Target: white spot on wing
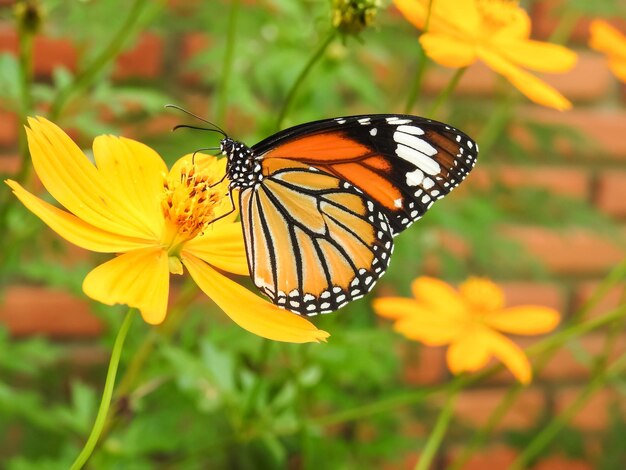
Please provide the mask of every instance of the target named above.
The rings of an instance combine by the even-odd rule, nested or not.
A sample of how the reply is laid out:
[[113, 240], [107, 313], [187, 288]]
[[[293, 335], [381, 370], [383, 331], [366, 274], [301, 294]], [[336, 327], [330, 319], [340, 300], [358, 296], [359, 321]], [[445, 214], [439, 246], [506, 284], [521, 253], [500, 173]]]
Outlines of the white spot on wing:
[[406, 134], [402, 132], [394, 132], [393, 138], [398, 144], [403, 144], [416, 150], [423, 153], [428, 156], [434, 156], [438, 151], [425, 140], [412, 135]]
[[424, 173], [419, 169], [415, 169], [415, 170], [407, 173], [406, 175], [406, 179], [407, 185], [412, 186], [416, 186], [423, 182], [424, 177]]
[[397, 127], [397, 131], [403, 132], [408, 134], [417, 135], [422, 135], [425, 133], [424, 132], [421, 128], [413, 126], [405, 125], [401, 125]]
[[425, 173], [432, 175], [435, 175], [441, 172], [440, 166], [435, 160], [412, 148], [405, 145], [399, 144], [395, 151], [397, 155], [420, 169]]

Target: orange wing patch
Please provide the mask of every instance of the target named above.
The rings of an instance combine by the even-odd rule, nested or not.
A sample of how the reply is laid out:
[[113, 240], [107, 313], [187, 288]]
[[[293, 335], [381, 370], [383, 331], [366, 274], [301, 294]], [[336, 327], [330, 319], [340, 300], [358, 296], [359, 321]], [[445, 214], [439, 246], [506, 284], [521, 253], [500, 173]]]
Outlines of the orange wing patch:
[[315, 134], [299, 138], [278, 146], [268, 152], [264, 156], [265, 159], [281, 158], [320, 164], [337, 160], [351, 160], [356, 158], [360, 158], [371, 153], [369, 148], [350, 139], [345, 137], [342, 132], [324, 132], [326, 133]]
[[[327, 171], [331, 171], [341, 178], [349, 182], [363, 191], [380, 204], [388, 209], [393, 210], [398, 209], [394, 205], [394, 201], [402, 197], [402, 192], [386, 178], [359, 163], [342, 163], [334, 165], [328, 167]], [[326, 169], [326, 167], [321, 168]]]

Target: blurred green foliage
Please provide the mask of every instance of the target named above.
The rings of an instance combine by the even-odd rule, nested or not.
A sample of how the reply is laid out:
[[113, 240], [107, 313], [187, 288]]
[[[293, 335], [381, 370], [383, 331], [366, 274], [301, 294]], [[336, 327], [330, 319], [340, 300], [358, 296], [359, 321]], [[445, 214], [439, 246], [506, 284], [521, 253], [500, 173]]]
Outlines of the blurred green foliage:
[[[120, 369], [124, 371], [147, 337], [156, 344], [128, 396], [116, 397], [113, 427], [108, 429], [89, 465], [103, 469], [306, 468], [342, 469], [380, 468], [386, 463], [403, 465], [405, 454], [418, 450], [434, 421], [434, 407], [426, 403], [387, 412], [348, 416], [341, 413], [397, 397], [414, 389], [403, 380], [403, 356], [416, 357], [421, 349], [378, 324], [366, 298], [317, 323], [333, 335], [327, 345], [274, 345], [239, 329], [211, 304], [191, 306], [178, 330], [171, 338], [140, 322], [133, 325]], [[196, 112], [217, 122], [236, 138], [252, 143], [273, 132], [282, 102], [310, 54], [330, 31], [330, 1], [265, 0], [241, 3], [236, 25], [232, 74], [226, 84], [222, 83], [232, 1], [190, 2], [190, 7], [169, 8], [164, 1], [145, 2], [124, 40], [124, 49], [132, 46], [139, 33], [148, 30], [164, 38], [165, 72], [159, 79], [118, 81], [113, 78], [113, 60], [103, 63], [85, 91], [72, 96], [57, 123], [78, 130], [84, 148], [97, 133], [122, 134], [129, 124], [139, 129], [152, 118], [165, 113], [165, 103], [185, 104], [194, 96], [200, 97]], [[95, 344], [12, 338], [0, 329], [0, 467], [10, 470], [67, 469], [82, 446], [96, 414], [104, 373], [103, 363], [79, 367], [71, 358], [81, 346], [106, 356], [120, 322], [119, 310], [93, 305], [107, 327], [107, 335]], [[399, 238], [389, 272], [380, 285], [388, 292], [409, 293], [409, 282], [434, 259], [443, 278], [460, 279], [470, 273], [503, 277], [545, 276], [540, 263], [511, 242], [503, 239], [495, 227], [502, 223], [535, 224], [559, 228], [575, 226], [596, 227], [609, 236], [618, 236], [613, 223], [583, 202], [535, 190], [494, 186], [448, 198]], [[401, 111], [416, 66], [417, 36], [412, 26], [383, 10], [379, 13], [376, 26], [333, 42], [301, 87], [285, 124], [289, 125], [330, 116]], [[44, 112], [95, 63], [124, 22], [131, 2], [121, 0], [45, 1], [43, 29], [47, 35], [69, 37], [80, 52], [77, 72], [57, 67], [50, 80], [36, 80], [31, 89], [35, 112]], [[78, 294], [90, 262], [67, 265], [53, 262], [64, 254], [58, 239], [19, 204], [9, 206], [2, 229], [10, 237], [2, 248], [2, 283], [36, 282]], [[578, 145], [593, 145], [583, 137], [562, 126], [541, 125], [512, 117], [512, 122], [530, 131], [539, 148], [532, 153], [501, 131], [481, 160], [493, 163], [505, 159], [531, 165], [560, 157], [555, 142], [564, 137]], [[497, 110], [500, 102], [476, 97], [455, 97], [439, 118], [475, 135]], [[179, 131], [145, 138], [171, 163], [185, 153], [216, 144], [215, 136], [199, 132]], [[14, 55], [0, 53], [0, 103], [2, 108], [20, 114], [20, 65]], [[616, 418], [607, 432], [607, 452], [600, 458], [601, 469], [621, 468], [623, 422]], [[206, 33], [209, 46], [187, 63], [181, 57], [181, 40], [186, 33]], [[467, 244], [466, 255], [460, 256], [438, 236], [443, 229], [457, 235]], [[580, 450], [580, 435], [569, 431], [551, 452]], [[509, 443], [522, 446], [535, 430], [507, 436]], [[179, 81], [182, 72], [198, 72], [201, 82], [187, 85]], [[583, 14], [593, 2], [572, 2], [571, 14]], [[461, 425], [453, 438], [463, 443], [473, 431]], [[228, 104], [226, 116], [216, 116], [220, 92]], [[435, 97], [423, 96], [415, 113], [424, 113]], [[617, 11], [604, 1], [593, 13], [611, 14]], [[11, 22], [11, 9], [4, 8], [0, 17]], [[415, 421], [424, 429], [407, 432]]]

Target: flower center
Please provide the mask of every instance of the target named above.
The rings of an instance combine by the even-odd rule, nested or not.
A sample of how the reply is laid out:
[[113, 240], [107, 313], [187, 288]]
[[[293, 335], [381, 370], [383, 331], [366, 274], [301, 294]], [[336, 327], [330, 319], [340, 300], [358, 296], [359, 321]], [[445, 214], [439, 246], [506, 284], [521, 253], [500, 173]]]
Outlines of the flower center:
[[212, 189], [211, 185], [217, 182], [213, 176], [202, 172], [194, 165], [190, 163], [183, 165], [179, 173], [169, 174], [164, 183], [164, 196], [162, 202], [162, 209], [169, 226], [164, 243], [170, 247], [170, 252], [175, 251], [180, 244], [197, 236], [215, 219], [215, 207], [223, 195], [217, 187]]
[[464, 297], [468, 307], [475, 318], [479, 318], [485, 315], [500, 310], [504, 305], [504, 293], [496, 284], [487, 279], [475, 277], [471, 277], [459, 286], [460, 293]]
[[477, 0], [477, 6], [484, 23], [491, 28], [496, 30], [508, 25], [516, 20], [519, 13], [519, 8], [518, 1], [512, 0]]

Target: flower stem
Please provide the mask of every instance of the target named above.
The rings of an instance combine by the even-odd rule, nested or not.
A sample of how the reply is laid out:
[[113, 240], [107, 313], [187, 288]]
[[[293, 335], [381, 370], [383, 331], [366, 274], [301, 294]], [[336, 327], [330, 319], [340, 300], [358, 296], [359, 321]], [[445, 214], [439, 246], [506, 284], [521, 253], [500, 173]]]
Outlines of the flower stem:
[[[135, 385], [138, 376], [155, 347], [159, 338], [169, 338], [178, 328], [187, 309], [197, 294], [197, 289], [194, 283], [189, 282], [183, 285], [180, 295], [175, 305], [170, 310], [164, 322], [158, 327], [152, 330], [150, 334], [145, 338], [127, 366], [126, 371], [122, 377], [115, 395], [114, 404], [114, 409], [122, 401], [126, 399]], [[114, 416], [109, 416], [105, 423], [102, 435], [106, 436], [115, 423]]]
[[216, 107], [216, 119], [220, 124], [224, 123], [226, 116], [226, 112], [228, 100], [228, 87], [232, 71], [236, 38], [237, 23], [240, 4], [240, 0], [232, 0], [229, 15], [226, 43], [220, 79], [218, 87], [218, 91]]
[[[419, 41], [418, 43], [419, 48], [418, 53], [417, 68], [411, 89], [409, 93], [404, 112], [406, 114], [410, 114], [416, 102], [420, 95], [424, 75], [428, 64], [428, 60], [424, 49]], [[427, 12], [422, 35], [428, 31], [432, 8], [433, 0], [429, 0]]]
[[285, 117], [293, 101], [298, 90], [310, 71], [323, 55], [327, 48], [335, 37], [337, 33], [337, 31], [334, 27], [325, 38], [318, 46], [309, 60], [301, 71], [288, 93], [279, 114], [276, 125], [276, 130], [280, 130], [282, 126]]
[[528, 463], [536, 457], [558, 434], [562, 429], [580, 410], [587, 402], [608, 380], [613, 378], [619, 374], [622, 374], [626, 365], [626, 354], [623, 354], [619, 359], [615, 361], [611, 367], [607, 368], [605, 363], [600, 365], [597, 372], [569, 406], [552, 419], [535, 437], [525, 449], [519, 455], [509, 468], [511, 470], [520, 470], [527, 467]]
[[112, 396], [117, 372], [123, 346], [129, 329], [133, 319], [136, 314], [136, 310], [132, 308], [128, 310], [116, 337], [112, 351], [104, 388], [100, 405], [96, 419], [88, 440], [80, 453], [72, 465], [70, 470], [77, 470], [81, 469], [90, 457], [95, 447], [105, 423], [110, 406]]
[[508, 92], [500, 101], [498, 107], [490, 115], [489, 119], [476, 140], [479, 142], [481, 154], [486, 155], [489, 153], [508, 124], [513, 116], [513, 110], [517, 102], [517, 98]]
[[106, 47], [84, 70], [77, 74], [74, 80], [65, 87], [60, 90], [52, 104], [50, 114], [50, 119], [54, 121], [59, 118], [67, 104], [73, 96], [82, 92], [89, 87], [101, 72], [121, 51], [139, 19], [142, 11], [148, 0], [135, 0], [131, 7], [125, 21]]
[[446, 402], [438, 417], [434, 427], [428, 438], [416, 465], [414, 470], [428, 470], [437, 453], [449, 424], [453, 416], [454, 407], [459, 390], [458, 384], [449, 389]]
[[433, 118], [443, 103], [445, 103], [451, 95], [457, 86], [461, 78], [467, 69], [467, 67], [458, 68], [446, 86], [442, 91], [437, 97], [430, 110], [427, 116]]
[[[33, 79], [33, 32], [24, 28], [19, 28], [19, 68], [20, 90], [20, 119], [22, 126], [26, 124], [26, 119], [30, 115], [32, 108], [32, 102], [31, 87]], [[25, 131], [21, 127], [19, 135], [19, 152], [21, 159], [21, 167], [19, 173], [16, 178], [18, 182], [23, 183], [27, 177], [30, 165], [26, 165], [29, 155]]]

